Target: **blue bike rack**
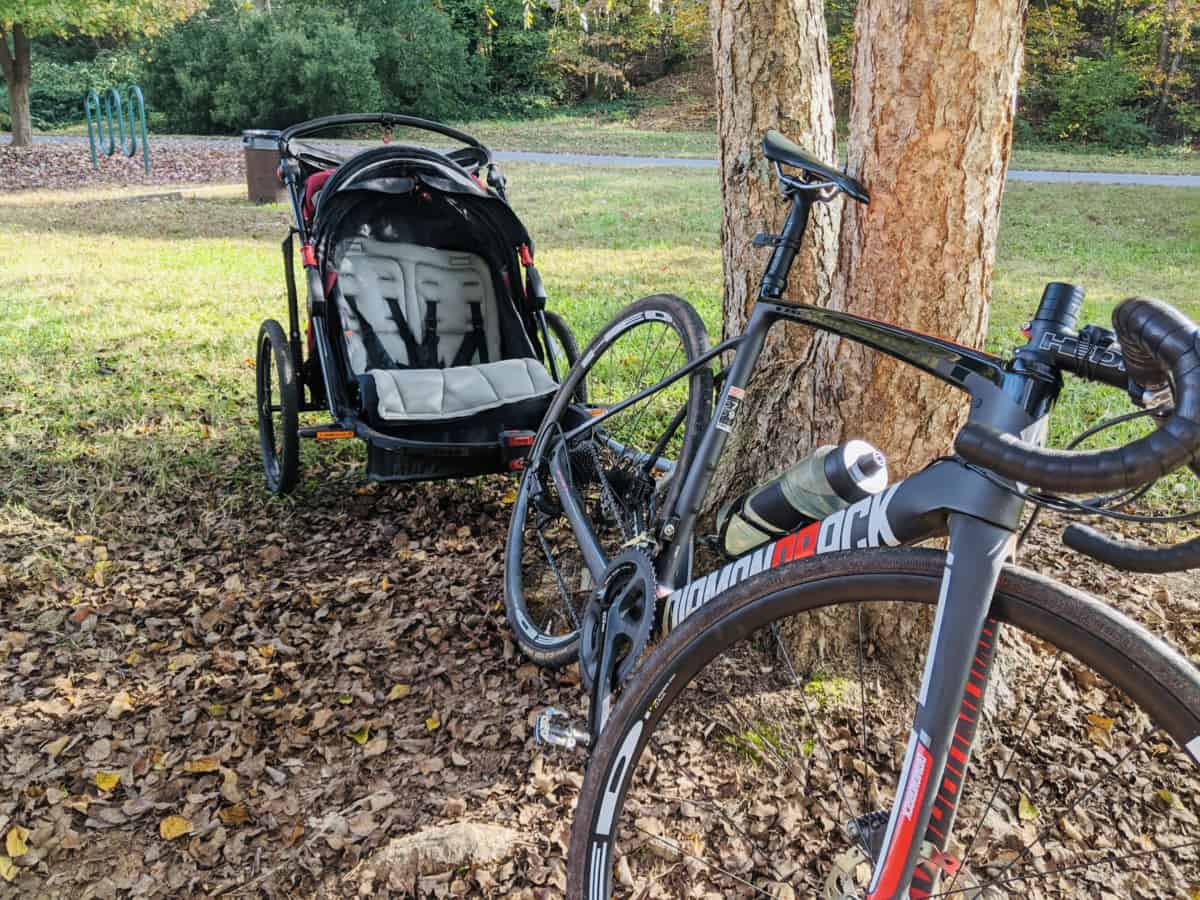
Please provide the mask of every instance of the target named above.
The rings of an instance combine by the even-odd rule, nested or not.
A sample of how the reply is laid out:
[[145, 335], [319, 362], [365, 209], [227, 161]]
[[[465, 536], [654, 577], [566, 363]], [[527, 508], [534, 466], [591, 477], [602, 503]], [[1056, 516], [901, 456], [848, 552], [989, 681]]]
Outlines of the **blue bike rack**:
[[[138, 147], [138, 129], [139, 125], [145, 173], [149, 174], [151, 170], [150, 156], [147, 135], [144, 97], [139, 85], [130, 85], [123, 98], [119, 89], [114, 87], [104, 92], [103, 96], [93, 89], [85, 98], [85, 114], [87, 119], [92, 167], [98, 171], [98, 148], [108, 157], [114, 156], [118, 146], [124, 155], [131, 158], [136, 155]], [[107, 146], [105, 146], [105, 129], [107, 133]], [[116, 123], [115, 133], [113, 122], [115, 117]]]

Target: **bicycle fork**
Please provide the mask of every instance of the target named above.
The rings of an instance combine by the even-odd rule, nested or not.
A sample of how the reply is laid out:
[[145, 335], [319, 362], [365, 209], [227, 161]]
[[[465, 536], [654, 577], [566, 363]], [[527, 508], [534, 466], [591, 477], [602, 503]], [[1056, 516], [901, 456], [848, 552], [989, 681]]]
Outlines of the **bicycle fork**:
[[[972, 517], [953, 513], [949, 518], [950, 545], [914, 722], [895, 799], [866, 900], [895, 900], [902, 897], [923, 898], [931, 894], [940, 870], [953, 875], [959, 864], [943, 856], [949, 840], [982, 707], [998, 634], [997, 623], [988, 616], [1011, 532]], [[922, 844], [926, 840], [936, 848], [933, 860], [921, 860]]]

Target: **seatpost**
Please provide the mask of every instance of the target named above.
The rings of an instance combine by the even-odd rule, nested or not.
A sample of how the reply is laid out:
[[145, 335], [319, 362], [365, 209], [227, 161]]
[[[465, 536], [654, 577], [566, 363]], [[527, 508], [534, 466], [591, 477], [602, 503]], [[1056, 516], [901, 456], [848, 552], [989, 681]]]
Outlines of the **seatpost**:
[[801, 191], [790, 191], [788, 194], [791, 204], [781, 235], [765, 238], [765, 243], [774, 243], [774, 249], [762, 279], [759, 296], [766, 300], [777, 300], [781, 298], [786, 287], [789, 273], [807, 227], [812, 201], [807, 192]]

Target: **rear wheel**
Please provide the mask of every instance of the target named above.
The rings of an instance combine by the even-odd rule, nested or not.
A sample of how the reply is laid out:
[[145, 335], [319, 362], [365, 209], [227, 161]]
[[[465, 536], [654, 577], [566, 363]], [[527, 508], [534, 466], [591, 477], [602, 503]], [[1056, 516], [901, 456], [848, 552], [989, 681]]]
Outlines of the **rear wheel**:
[[[843, 900], [865, 896], [905, 753], [929, 635], [927, 610], [937, 602], [945, 553], [903, 549], [836, 554], [782, 567], [743, 582], [687, 618], [646, 661], [625, 690], [590, 757], [576, 810], [569, 855], [568, 896], [592, 900], [611, 897], [758, 896]], [[1004, 897], [1190, 897], [1200, 884], [1200, 709], [1200, 675], [1187, 660], [1132, 622], [1093, 599], [1030, 573], [1005, 569], [979, 653], [995, 656], [989, 686], [979, 704], [978, 731], [964, 779], [955, 779], [964, 754], [952, 755], [941, 791], [960, 797], [957, 820], [944, 815], [932, 823], [924, 853], [932, 878], [914, 896]], [[896, 622], [905, 631], [904, 650], [885, 654], [878, 646], [895, 643]]]
[[281, 325], [276, 320], [266, 320], [260, 328], [256, 366], [256, 392], [260, 445], [268, 489], [277, 494], [288, 494], [296, 485], [299, 474], [299, 415], [300, 393], [290, 347]]
[[[559, 378], [564, 380], [581, 355], [573, 332], [563, 317], [555, 312], [548, 310], [544, 312], [547, 328], [550, 334], [551, 345], [547, 351], [554, 360]], [[587, 403], [586, 379], [579, 379], [574, 394], [576, 402]]]
[[655, 295], [633, 303], [603, 328], [565, 378], [541, 426], [515, 499], [506, 549], [505, 600], [510, 626], [520, 648], [539, 665], [560, 666], [575, 660], [584, 610], [595, 586], [550, 476], [550, 460], [566, 440], [569, 475], [607, 559], [656, 532], [663, 511], [670, 508], [711, 414], [712, 376], [709, 366], [703, 366], [661, 391], [651, 394], [576, 437], [565, 438], [571, 430], [655, 384], [708, 350], [707, 334], [697, 312], [683, 300], [669, 295]]

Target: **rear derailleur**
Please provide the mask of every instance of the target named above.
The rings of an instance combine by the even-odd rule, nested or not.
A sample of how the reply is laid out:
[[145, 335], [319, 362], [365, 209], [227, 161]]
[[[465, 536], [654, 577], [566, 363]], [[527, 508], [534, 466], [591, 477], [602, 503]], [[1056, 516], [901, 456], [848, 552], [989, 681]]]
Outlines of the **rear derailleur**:
[[657, 610], [657, 587], [653, 564], [644, 550], [634, 547], [625, 550], [612, 560], [584, 612], [580, 629], [579, 665], [582, 683], [591, 693], [587, 730], [573, 726], [563, 711], [548, 707], [539, 717], [535, 725], [535, 737], [538, 743], [571, 749], [592, 746], [598, 738], [615, 702], [616, 693], [634, 672], [652, 636]]

